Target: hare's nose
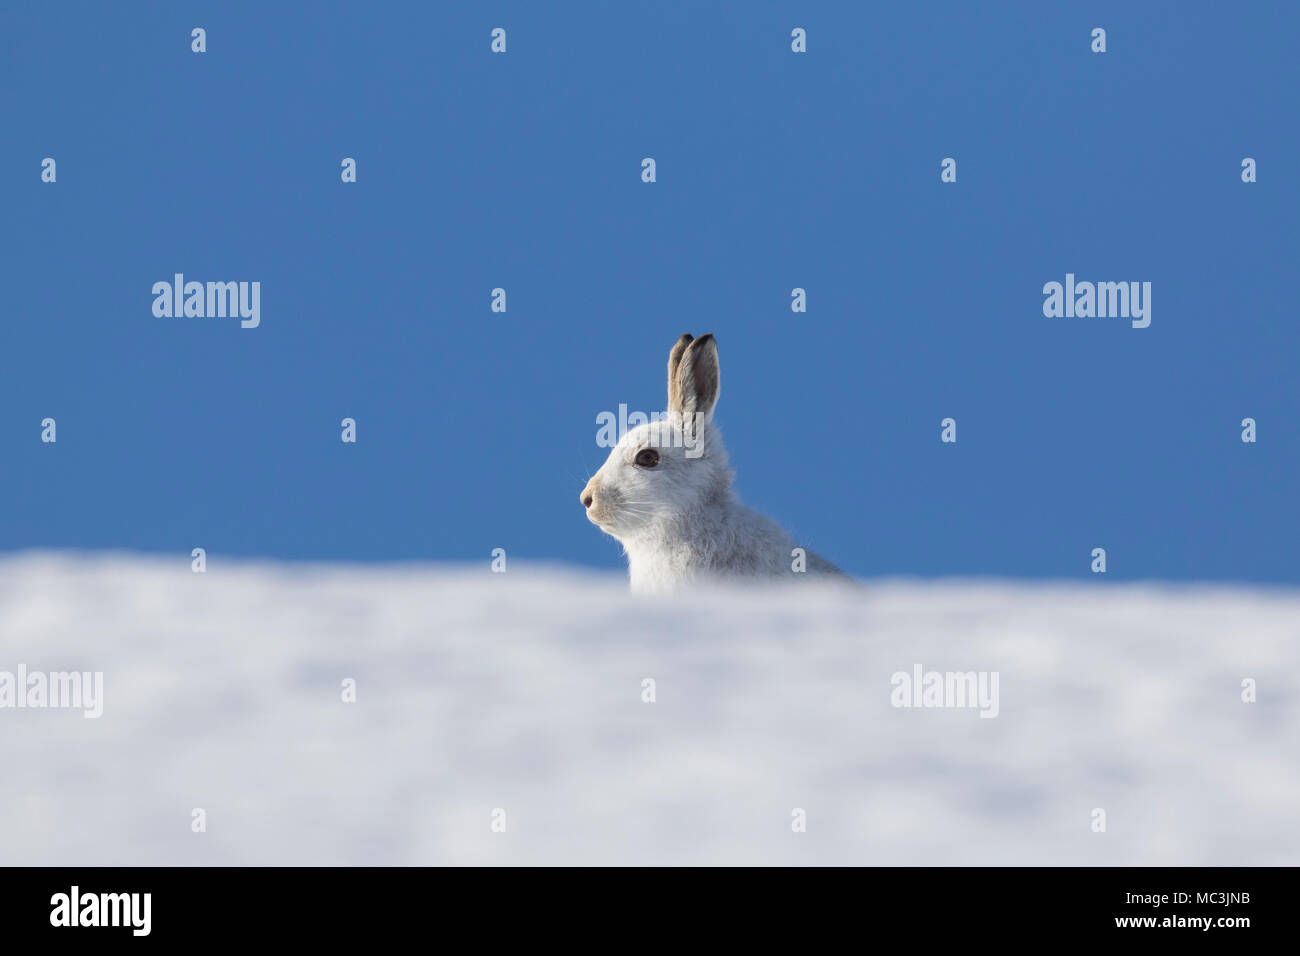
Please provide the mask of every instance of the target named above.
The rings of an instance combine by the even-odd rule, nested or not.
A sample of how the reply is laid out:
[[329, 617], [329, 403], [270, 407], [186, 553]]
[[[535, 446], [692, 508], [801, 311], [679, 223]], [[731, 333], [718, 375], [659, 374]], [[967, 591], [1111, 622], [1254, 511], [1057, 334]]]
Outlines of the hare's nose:
[[580, 499], [585, 508], [590, 509], [593, 505], [597, 482], [594, 477], [584, 488], [580, 494]]
[[594, 500], [594, 496], [590, 494], [586, 494], [582, 499], [585, 508], [590, 508]]

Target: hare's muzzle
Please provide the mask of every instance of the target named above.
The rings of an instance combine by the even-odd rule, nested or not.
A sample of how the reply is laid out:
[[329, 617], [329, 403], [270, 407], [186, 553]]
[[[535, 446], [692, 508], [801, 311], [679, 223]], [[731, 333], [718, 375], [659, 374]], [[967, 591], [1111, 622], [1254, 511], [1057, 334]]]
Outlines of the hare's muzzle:
[[594, 503], [595, 495], [598, 485], [597, 479], [593, 477], [580, 493], [580, 499], [585, 508], [590, 509]]

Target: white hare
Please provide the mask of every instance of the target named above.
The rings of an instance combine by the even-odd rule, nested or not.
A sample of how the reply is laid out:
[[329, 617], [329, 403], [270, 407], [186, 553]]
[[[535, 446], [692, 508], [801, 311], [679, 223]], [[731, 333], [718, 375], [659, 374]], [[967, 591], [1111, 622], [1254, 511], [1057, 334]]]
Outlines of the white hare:
[[741, 504], [732, 491], [732, 473], [712, 414], [721, 391], [717, 345], [711, 333], [695, 339], [687, 333], [672, 347], [668, 364], [668, 414], [627, 431], [580, 494], [588, 519], [620, 542], [628, 558], [631, 590], [642, 593], [667, 592], [702, 578], [724, 577], [750, 579], [846, 576], [835, 566], [795, 543], [777, 524]]

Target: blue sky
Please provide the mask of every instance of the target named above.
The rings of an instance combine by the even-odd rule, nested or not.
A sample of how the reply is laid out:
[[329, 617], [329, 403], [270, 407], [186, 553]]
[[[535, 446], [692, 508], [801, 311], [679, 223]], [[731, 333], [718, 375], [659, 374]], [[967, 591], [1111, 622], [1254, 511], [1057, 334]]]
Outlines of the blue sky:
[[[0, 14], [7, 317], [0, 332], [0, 549], [74, 548], [308, 559], [485, 561], [496, 546], [513, 557], [621, 567], [617, 545], [585, 522], [576, 492], [605, 456], [594, 440], [600, 411], [663, 408], [665, 355], [680, 332], [717, 334], [725, 383], [718, 411], [744, 498], [853, 573], [1088, 578], [1091, 549], [1107, 548], [1109, 577], [1300, 582], [1295, 308], [1300, 14], [1294, 4], [518, 3], [312, 4], [310, 12], [255, 3], [68, 4], [8, 3]], [[179, 272], [194, 280], [261, 282], [261, 325], [153, 316], [151, 286]], [[1152, 323], [1043, 317], [1043, 283], [1078, 279], [1152, 282]], [[791, 28], [807, 29], [808, 53], [790, 52]], [[941, 444], [939, 422], [956, 418], [958, 443]], [[958, 160], [958, 182], [940, 183], [942, 158]], [[340, 182], [341, 158], [357, 159], [358, 182]], [[489, 52], [492, 28], [507, 29], [507, 53]], [[1258, 443], [1240, 441], [1242, 417], [1257, 419]], [[190, 29], [207, 29], [207, 53], [191, 53]], [[358, 421], [358, 443], [340, 442], [342, 418]], [[39, 441], [44, 417], [57, 419], [57, 444]], [[790, 312], [793, 287], [807, 289], [808, 312]], [[492, 288], [507, 289], [507, 313], [489, 310]], [[1245, 156], [1258, 160], [1258, 183], [1240, 181]], [[1107, 53], [1089, 51], [1095, 26], [1107, 29]], [[57, 183], [40, 182], [45, 156], [57, 160]], [[645, 156], [657, 160], [657, 183], [640, 181]]]

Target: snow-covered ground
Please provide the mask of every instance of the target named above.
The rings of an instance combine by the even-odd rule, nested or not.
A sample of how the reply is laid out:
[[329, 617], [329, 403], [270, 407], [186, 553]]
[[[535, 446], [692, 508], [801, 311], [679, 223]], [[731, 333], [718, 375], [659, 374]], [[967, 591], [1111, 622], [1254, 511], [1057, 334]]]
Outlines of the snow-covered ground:
[[[813, 589], [718, 590], [656, 601], [628, 596], [623, 579], [564, 569], [327, 566], [228, 563], [213, 555], [204, 574], [191, 573], [189, 559], [31, 554], [0, 558], [0, 672], [103, 671], [103, 717], [88, 720], [76, 709], [0, 708], [0, 864], [805, 864], [1300, 864], [1300, 591], [990, 582], [868, 582], [860, 592]], [[919, 664], [927, 671], [998, 672], [998, 716], [981, 719], [978, 709], [894, 708], [891, 676]], [[1242, 679], [1257, 681], [1258, 702], [1242, 702]], [[1106, 832], [1092, 832], [1094, 807], [1106, 811]], [[356, 703], [342, 702], [344, 679], [356, 680]], [[191, 831], [193, 809], [206, 812], [206, 832]], [[806, 812], [807, 832], [792, 831], [795, 807]], [[495, 809], [505, 810], [505, 833], [491, 831]], [[642, 702], [644, 678], [654, 679], [655, 702]]]

